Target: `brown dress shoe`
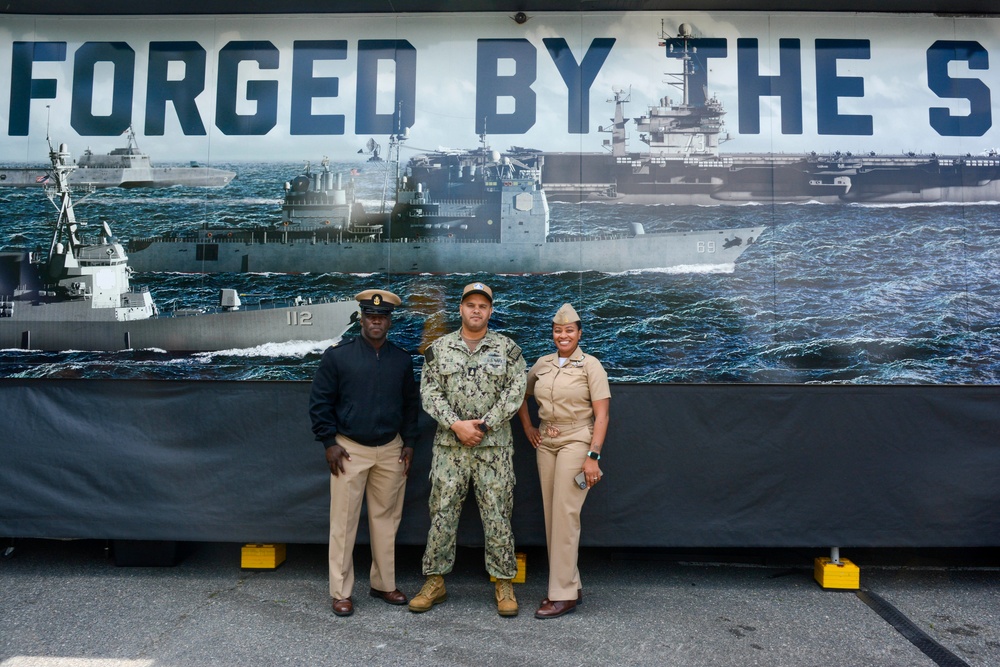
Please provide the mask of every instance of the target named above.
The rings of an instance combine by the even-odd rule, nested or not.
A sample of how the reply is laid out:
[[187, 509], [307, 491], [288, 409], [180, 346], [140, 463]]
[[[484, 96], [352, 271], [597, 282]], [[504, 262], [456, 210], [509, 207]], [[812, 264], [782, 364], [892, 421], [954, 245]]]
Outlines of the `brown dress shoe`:
[[348, 597], [348, 598], [333, 600], [332, 605], [333, 613], [338, 616], [344, 617], [352, 615], [354, 611], [353, 606], [352, 598]]
[[[582, 589], [578, 589], [578, 594], [576, 600], [576, 605], [582, 605], [583, 603]], [[548, 597], [544, 597], [540, 604], [542, 606], [550, 604], [550, 600]]]
[[535, 613], [535, 618], [544, 619], [555, 618], [574, 611], [577, 605], [577, 600], [555, 601], [550, 601], [546, 600]]
[[387, 592], [371, 588], [370, 591], [370, 596], [381, 599], [387, 603], [393, 605], [402, 605], [407, 604], [408, 600], [406, 596], [398, 589]]

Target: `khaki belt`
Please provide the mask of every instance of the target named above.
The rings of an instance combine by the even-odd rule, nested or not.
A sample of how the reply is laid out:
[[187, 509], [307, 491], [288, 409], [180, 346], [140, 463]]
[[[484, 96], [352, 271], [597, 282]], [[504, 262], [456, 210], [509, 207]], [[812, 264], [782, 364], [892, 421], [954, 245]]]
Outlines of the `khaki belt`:
[[549, 437], [556, 437], [563, 432], [569, 432], [585, 426], [591, 426], [593, 423], [593, 419], [582, 420], [570, 422], [559, 422], [542, 420], [539, 430]]

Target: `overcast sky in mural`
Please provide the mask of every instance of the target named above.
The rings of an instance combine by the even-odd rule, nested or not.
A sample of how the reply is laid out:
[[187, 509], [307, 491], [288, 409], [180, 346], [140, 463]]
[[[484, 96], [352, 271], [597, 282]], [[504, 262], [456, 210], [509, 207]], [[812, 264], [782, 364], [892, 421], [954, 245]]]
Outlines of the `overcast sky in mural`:
[[[5, 161], [45, 162], [46, 123], [55, 142], [67, 142], [76, 156], [88, 147], [102, 153], [124, 144], [124, 138], [80, 136], [70, 126], [73, 55], [83, 42], [124, 41], [137, 53], [132, 113], [140, 147], [158, 162], [197, 160], [205, 163], [267, 159], [271, 160], [362, 159], [357, 153], [371, 137], [385, 146], [388, 138], [354, 135], [357, 46], [358, 39], [406, 39], [417, 50], [416, 119], [407, 144], [412, 151], [475, 147], [476, 59], [478, 38], [526, 38], [537, 51], [536, 121], [526, 134], [490, 136], [496, 150], [515, 145], [551, 151], [599, 151], [606, 136], [597, 130], [613, 116], [613, 90], [626, 90], [632, 95], [625, 114], [637, 118], [662, 97], [678, 97], [664, 73], [678, 71], [679, 61], [666, 58], [658, 43], [661, 19], [667, 34], [676, 34], [679, 23], [688, 23], [697, 37], [726, 38], [728, 55], [710, 61], [707, 92], [718, 96], [727, 112], [723, 152], [804, 152], [813, 151], [978, 153], [1000, 144], [1000, 131], [993, 125], [982, 137], [942, 137], [929, 125], [929, 108], [942, 107], [957, 115], [969, 113], [969, 102], [939, 99], [928, 87], [926, 52], [937, 39], [977, 41], [988, 52], [1000, 52], [1000, 20], [878, 15], [769, 15], [761, 13], [687, 13], [559, 14], [537, 14], [521, 27], [504, 14], [443, 14], [381, 17], [364, 16], [131, 18], [76, 18], [6, 17], [0, 29], [0, 50], [9, 64], [13, 41], [67, 41], [66, 62], [35, 62], [32, 78], [57, 80], [56, 100], [32, 100], [29, 136], [9, 136], [6, 121], [0, 132], [0, 150]], [[241, 80], [278, 80], [278, 124], [265, 136], [226, 136], [214, 125], [217, 51], [231, 41], [266, 40], [282, 54], [277, 69], [262, 70], [249, 62], [240, 67]], [[208, 52], [205, 89], [196, 102], [208, 136], [184, 136], [173, 109], [168, 104], [164, 136], [144, 135], [146, 76], [149, 41], [196, 41]], [[778, 74], [778, 40], [794, 37], [801, 42], [803, 133], [783, 136], [780, 130], [781, 104], [767, 97], [761, 101], [761, 130], [758, 134], [739, 133], [736, 39], [756, 38], [760, 46], [760, 74]], [[344, 115], [346, 132], [343, 136], [290, 136], [291, 52], [294, 40], [348, 40], [347, 60], [317, 62], [313, 75], [339, 78], [340, 96], [313, 102], [313, 113]], [[840, 98], [838, 113], [872, 115], [873, 136], [818, 135], [817, 131], [815, 39], [861, 39], [870, 41], [870, 58], [839, 61], [837, 76], [863, 78], [864, 98]], [[567, 88], [541, 41], [548, 37], [564, 37], [579, 62], [595, 37], [611, 37], [617, 40], [591, 89], [589, 132], [581, 135], [567, 132]], [[950, 77], [979, 79], [995, 96], [1000, 89], [998, 69], [971, 70], [966, 62], [953, 62], [948, 69]], [[92, 110], [95, 115], [110, 114], [111, 66], [96, 66], [97, 84]], [[378, 112], [391, 104], [393, 70], [387, 66], [380, 69]], [[8, 118], [11, 100], [11, 70], [0, 67], [0, 101]], [[629, 149], [644, 149], [630, 122]], [[255, 102], [238, 101], [238, 113], [253, 114]]]

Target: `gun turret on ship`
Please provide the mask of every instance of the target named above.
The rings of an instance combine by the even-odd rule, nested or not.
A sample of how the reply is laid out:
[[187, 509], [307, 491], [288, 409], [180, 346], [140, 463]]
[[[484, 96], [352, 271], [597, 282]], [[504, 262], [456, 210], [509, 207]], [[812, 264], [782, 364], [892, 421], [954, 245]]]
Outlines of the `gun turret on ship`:
[[[719, 145], [731, 138], [723, 133], [725, 111], [721, 102], [694, 84], [697, 71], [705, 71], [706, 62], [697, 52], [689, 25], [680, 24], [677, 37], [660, 36], [667, 58], [680, 61], [680, 72], [668, 73], [669, 81], [679, 92], [679, 99], [663, 98], [639, 118], [627, 119], [624, 110], [631, 97], [623, 91], [615, 91], [613, 124], [600, 130], [611, 135], [602, 153], [541, 153], [535, 164], [541, 168], [543, 185], [551, 201], [708, 205], [719, 204], [817, 202], [824, 203], [876, 202], [885, 203], [953, 202], [960, 203], [1000, 201], [1000, 157], [993, 151], [981, 155], [894, 154], [835, 152], [829, 153], [723, 153]], [[629, 151], [627, 130], [631, 119], [647, 151]]]
[[[757, 239], [764, 228], [746, 228], [647, 234], [640, 223], [612, 236], [550, 234], [548, 202], [539, 171], [520, 158], [523, 149], [504, 154], [490, 149], [483, 135], [480, 148], [469, 150], [441, 150], [422, 153], [409, 160], [404, 174], [397, 178], [395, 201], [390, 212], [367, 212], [353, 198], [353, 186], [332, 174], [327, 162], [320, 173], [306, 172], [287, 186], [281, 224], [266, 227], [204, 228], [131, 241], [128, 248], [136, 268], [143, 271], [208, 272], [470, 273], [479, 272], [506, 274], [587, 271], [615, 272], [646, 269], [730, 265]], [[393, 137], [396, 155], [403, 136]]]
[[[176, 186], [203, 187], [223, 187], [235, 178], [235, 172], [211, 167], [200, 166], [193, 162], [187, 167], [154, 167], [148, 154], [142, 152], [139, 148], [131, 126], [128, 130], [128, 141], [125, 147], [117, 148], [106, 154], [97, 154], [88, 148], [77, 162], [77, 169], [72, 176], [72, 185], [96, 188], [112, 187], [133, 188], [156, 188]], [[49, 169], [38, 167], [0, 167], [0, 187], [31, 187], [51, 185], [53, 176]]]
[[133, 285], [128, 256], [107, 222], [101, 223], [98, 238], [86, 238], [86, 224], [77, 218], [70, 189], [70, 175], [76, 168], [64, 143], [57, 151], [50, 148], [52, 185], [46, 192], [59, 214], [47, 253], [29, 251], [0, 253], [0, 349], [16, 348], [53, 351], [70, 350], [105, 351], [154, 348], [172, 352], [194, 352], [253, 347], [265, 343], [298, 340], [323, 341], [337, 338], [351, 326], [358, 309], [354, 301], [315, 301], [300, 299], [269, 307], [244, 305], [235, 289], [221, 289], [218, 309], [161, 312], [148, 289]]

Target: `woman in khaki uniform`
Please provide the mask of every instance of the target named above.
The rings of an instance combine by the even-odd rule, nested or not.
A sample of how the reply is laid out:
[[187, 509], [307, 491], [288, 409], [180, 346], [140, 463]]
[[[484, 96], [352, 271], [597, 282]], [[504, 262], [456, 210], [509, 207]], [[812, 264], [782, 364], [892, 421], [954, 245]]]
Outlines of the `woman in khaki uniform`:
[[[573, 611], [582, 600], [582, 586], [577, 566], [582, 507], [590, 488], [601, 479], [599, 463], [609, 420], [610, 390], [606, 372], [599, 361], [578, 348], [583, 329], [580, 318], [573, 307], [567, 303], [560, 308], [553, 319], [553, 339], [557, 352], [540, 357], [528, 373], [525, 399], [518, 413], [526, 435], [535, 448], [542, 493], [549, 565], [548, 594], [535, 614], [536, 618], [554, 618]], [[541, 421], [537, 428], [531, 423], [527, 403], [528, 395], [534, 395]], [[583, 471], [585, 489], [574, 479]]]

